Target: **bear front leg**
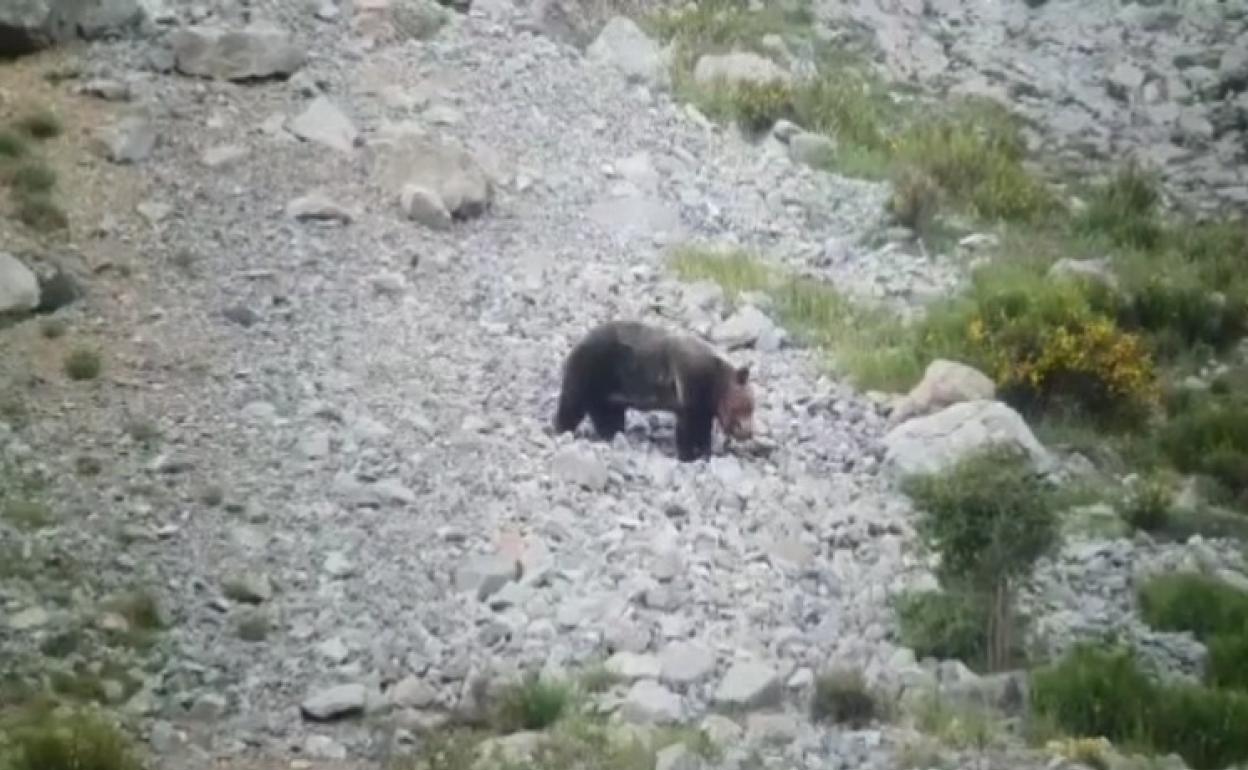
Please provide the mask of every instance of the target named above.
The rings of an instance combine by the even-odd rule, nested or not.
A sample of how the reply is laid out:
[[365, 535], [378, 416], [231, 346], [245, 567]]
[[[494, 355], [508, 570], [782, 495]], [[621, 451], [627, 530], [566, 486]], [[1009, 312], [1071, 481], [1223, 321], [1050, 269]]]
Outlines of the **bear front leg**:
[[555, 434], [574, 431], [584, 418], [588, 410], [578, 389], [565, 383], [563, 391], [561, 392], [554, 421]]
[[626, 423], [626, 411], [624, 407], [601, 403], [593, 406], [589, 411], [590, 418], [598, 435], [608, 442], [612, 440], [616, 434], [624, 430]]
[[697, 409], [687, 409], [678, 414], [676, 428], [677, 457], [682, 462], [689, 462], [710, 454], [714, 418], [713, 411]]

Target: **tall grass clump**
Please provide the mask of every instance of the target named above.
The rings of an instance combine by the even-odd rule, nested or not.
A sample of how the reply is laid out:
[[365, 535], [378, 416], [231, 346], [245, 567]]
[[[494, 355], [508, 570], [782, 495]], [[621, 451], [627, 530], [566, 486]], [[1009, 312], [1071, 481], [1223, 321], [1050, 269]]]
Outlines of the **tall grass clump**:
[[39, 109], [21, 116], [16, 120], [15, 125], [21, 132], [35, 139], [44, 140], [59, 136], [63, 131], [63, 125], [59, 117], [49, 109]]
[[1013, 594], [1017, 580], [1028, 573], [1034, 562], [1057, 543], [1056, 496], [1022, 456], [1005, 447], [993, 447], [966, 457], [946, 472], [908, 477], [903, 484], [904, 491], [913, 499], [920, 513], [917, 529], [926, 546], [940, 555], [937, 574], [944, 588], [979, 597], [988, 609], [983, 633], [986, 668], [997, 671], [1010, 664], [1015, 651]]
[[573, 689], [566, 683], [547, 681], [534, 674], [529, 674], [521, 681], [507, 686], [499, 693], [495, 713], [496, 724], [502, 731], [539, 730], [548, 728], [571, 710], [573, 695]]
[[1032, 672], [1030, 691], [1032, 706], [1040, 714], [1054, 721], [1059, 728], [1075, 736], [1102, 736], [1112, 741], [1144, 748], [1157, 753], [1178, 753], [1194, 770], [1217, 770], [1248, 759], [1248, 732], [1242, 729], [1248, 722], [1248, 694], [1185, 684], [1167, 684], [1153, 680], [1139, 668], [1134, 653], [1128, 650], [1083, 644], [1072, 649], [1060, 662]]
[[1248, 399], [1238, 393], [1195, 398], [1174, 413], [1160, 431], [1156, 441], [1171, 463], [1181, 472], [1199, 474], [1212, 479], [1230, 502], [1241, 504], [1248, 501]]
[[1150, 626], [1158, 630], [1177, 632], [1187, 631], [1207, 645], [1209, 652], [1206, 671], [1207, 682], [1213, 686], [1248, 690], [1248, 593], [1218, 579], [1196, 573], [1172, 573], [1151, 578], [1138, 589], [1138, 597], [1142, 619]]
[[7, 747], [0, 742], [0, 766], [10, 770], [142, 770], [143, 764], [131, 741], [116, 727], [99, 714], [83, 710], [60, 716], [53, 712], [11, 729]]

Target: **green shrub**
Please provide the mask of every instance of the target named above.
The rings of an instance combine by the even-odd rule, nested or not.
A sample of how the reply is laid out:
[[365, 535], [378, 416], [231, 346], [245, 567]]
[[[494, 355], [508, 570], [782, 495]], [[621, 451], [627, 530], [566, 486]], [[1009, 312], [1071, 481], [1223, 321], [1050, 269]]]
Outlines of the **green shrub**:
[[1173, 489], [1169, 479], [1159, 474], [1151, 474], [1139, 480], [1119, 506], [1119, 513], [1123, 520], [1134, 530], [1142, 530], [1146, 532], [1156, 532], [1165, 528], [1170, 520], [1173, 495]]
[[1056, 199], [1044, 183], [1030, 174], [1023, 165], [1025, 146], [1014, 122], [1001, 110], [978, 110], [963, 108], [962, 112], [930, 120], [917, 121], [895, 141], [895, 154], [897, 158], [920, 168], [930, 175], [952, 199], [960, 201], [971, 214], [984, 219], [1027, 222], [1039, 220], [1057, 210]]
[[1248, 405], [1236, 398], [1213, 398], [1201, 400], [1173, 416], [1161, 430], [1158, 439], [1159, 446], [1176, 468], [1183, 472], [1205, 474], [1225, 486], [1233, 497], [1242, 497], [1248, 490]]
[[1147, 347], [1139, 337], [1119, 330], [1105, 310], [1110, 299], [1098, 290], [1074, 282], [1052, 281], [1026, 266], [1008, 266], [977, 272], [966, 295], [933, 306], [916, 332], [916, 347], [929, 359], [939, 357], [965, 361], [989, 375], [998, 386], [1000, 398], [1026, 414], [1086, 416], [1107, 423], [1134, 423], [1157, 403], [1159, 394], [1155, 366]]
[[960, 660], [970, 668], [980, 671], [984, 667], [987, 647], [985, 633], [988, 623], [988, 609], [980, 596], [962, 592], [933, 590], [920, 592], [910, 592], [897, 596], [894, 604], [902, 643], [913, 650], [918, 658], [928, 658]]
[[28, 150], [27, 142], [19, 135], [9, 130], [0, 130], [0, 160], [19, 158], [25, 156]]
[[21, 727], [13, 731], [7, 758], [0, 755], [0, 764], [8, 770], [142, 770], [142, 764], [128, 738], [102, 717], [90, 712], [75, 712], [68, 716], [48, 716], [34, 725]]
[[898, 223], [916, 232], [922, 239], [929, 234], [940, 204], [940, 190], [933, 179], [922, 171], [907, 167], [896, 176], [888, 203], [889, 212]]
[[817, 678], [811, 703], [811, 718], [817, 722], [828, 721], [838, 724], [846, 724], [858, 729], [866, 725], [876, 716], [877, 706], [875, 698], [866, 685], [861, 672], [854, 670], [836, 670]]
[[57, 179], [55, 171], [51, 167], [40, 161], [27, 161], [18, 166], [6, 175], [8, 183], [19, 195], [40, 195], [48, 193], [55, 187]]
[[1074, 225], [1076, 231], [1084, 234], [1106, 236], [1114, 245], [1149, 250], [1158, 247], [1162, 241], [1164, 231], [1157, 209], [1160, 199], [1156, 177], [1129, 163], [1106, 182], [1093, 188], [1085, 210], [1075, 218]]
[[1248, 592], [1241, 591], [1220, 580], [1195, 573], [1171, 573], [1154, 577], [1141, 585], [1138, 590], [1138, 599], [1142, 620], [1154, 629], [1165, 631], [1189, 631], [1202, 641], [1221, 633], [1239, 633], [1248, 627]]
[[563, 683], [545, 681], [534, 674], [529, 674], [521, 681], [508, 686], [499, 693], [495, 715], [496, 722], [500, 730], [508, 732], [519, 730], [542, 730], [552, 725], [568, 711], [572, 698], [572, 689]]
[[76, 381], [96, 379], [102, 372], [102, 359], [99, 353], [91, 349], [79, 347], [71, 351], [65, 358], [64, 367], [67, 376]]
[[17, 128], [26, 134], [36, 139], [47, 139], [55, 137], [61, 134], [63, 129], [62, 124], [58, 116], [49, 110], [43, 109], [22, 116], [16, 122]]
[[1161, 752], [1178, 754], [1195, 770], [1219, 770], [1248, 759], [1248, 693], [1211, 689], [1194, 685], [1176, 685], [1163, 688], [1154, 702], [1156, 710], [1151, 719], [1152, 744]]
[[49, 196], [42, 194], [23, 194], [16, 196], [16, 210], [15, 215], [18, 220], [31, 229], [40, 232], [52, 232], [68, 228], [68, 216]]
[[1012, 632], [1014, 621], [1011, 597], [1014, 580], [1028, 573], [1034, 562], [1056, 544], [1058, 537], [1055, 494], [1034, 471], [1027, 460], [1008, 448], [995, 446], [964, 458], [946, 473], [909, 477], [903, 483], [903, 490], [913, 499], [920, 512], [916, 529], [928, 547], [940, 555], [937, 573], [944, 585], [980, 594], [991, 609], [987, 614], [987, 666], [994, 671], [1007, 663], [1015, 647]]
[[734, 120], [742, 129], [755, 135], [769, 130], [777, 120], [792, 117], [792, 89], [780, 80], [765, 83], [747, 82], [732, 84], [720, 82], [709, 87], [699, 100], [700, 105], [712, 117]]
[[1248, 691], [1248, 626], [1237, 633], [1216, 633], [1206, 641], [1208, 653], [1206, 681], [1210, 686]]
[[42, 321], [40, 325], [40, 332], [43, 337], [47, 339], [58, 339], [64, 336], [67, 330], [67, 324], [62, 320], [54, 318], [47, 318]]
[[1075, 646], [1060, 662], [1032, 671], [1030, 686], [1031, 704], [1037, 712], [1051, 719], [1064, 731], [1074, 736], [1103, 736], [1113, 741], [1136, 739], [1150, 735], [1148, 712], [1156, 704], [1156, 686], [1136, 665], [1134, 654], [1127, 649], [1102, 649], [1089, 644]]

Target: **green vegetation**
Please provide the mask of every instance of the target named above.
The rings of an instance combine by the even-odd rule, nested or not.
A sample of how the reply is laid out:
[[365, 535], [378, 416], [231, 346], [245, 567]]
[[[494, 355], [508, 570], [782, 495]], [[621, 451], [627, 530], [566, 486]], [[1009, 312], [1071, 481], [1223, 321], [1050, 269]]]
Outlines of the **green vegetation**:
[[130, 739], [102, 715], [92, 710], [75, 710], [65, 714], [43, 709], [26, 715], [15, 724], [0, 724], [0, 766], [8, 770], [141, 770], [143, 765]]
[[390, 760], [389, 770], [511, 770], [518, 767], [579, 768], [586, 770], [653, 770], [659, 753], [677, 750], [678, 745], [698, 759], [716, 761], [720, 751], [700, 729], [681, 727], [644, 727], [618, 723], [582, 707], [584, 691], [561, 682], [546, 681], [531, 674], [501, 690], [485, 708], [493, 718], [478, 728], [454, 727], [430, 735], [415, 754]]
[[[1057, 518], [1054, 492], [1033, 472], [1026, 460], [1003, 448], [992, 448], [966, 458], [945, 473], [906, 478], [903, 488], [919, 509], [917, 531], [927, 546], [941, 556], [937, 574], [945, 588], [978, 598], [987, 607], [984, 634], [986, 651], [985, 664], [989, 670], [999, 670], [1009, 665], [1016, 656], [1012, 597], [1015, 580], [1027, 574], [1036, 560], [1050, 550], [1057, 542]], [[960, 609], [949, 625], [965, 621], [964, 609]]]
[[1147, 532], [1158, 532], [1163, 530], [1170, 524], [1173, 493], [1173, 486], [1167, 475], [1153, 473], [1137, 481], [1123, 499], [1119, 507], [1120, 516], [1134, 530], [1141, 530]]
[[78, 347], [69, 352], [64, 361], [64, 370], [69, 378], [76, 381], [96, 379], [102, 372], [102, 358], [98, 352], [88, 348]]
[[1178, 753], [1194, 770], [1214, 770], [1248, 759], [1248, 733], [1241, 728], [1248, 723], [1248, 693], [1214, 689], [1188, 684], [1157, 683], [1140, 669], [1132, 652], [1126, 650], [1083, 645], [1076, 647], [1062, 661], [1032, 673], [1031, 698], [1033, 707], [1070, 734], [1081, 736], [1102, 736], [1117, 743], [1159, 753]]
[[67, 216], [54, 200], [57, 177], [54, 170], [40, 157], [34, 155], [31, 140], [42, 141], [58, 136], [62, 130], [60, 121], [54, 114], [44, 111], [37, 111], [19, 118], [11, 129], [0, 129], [0, 178], [8, 189], [13, 217], [35, 232], [49, 233], [65, 229], [69, 225]]
[[904, 593], [894, 598], [894, 610], [897, 616], [902, 643], [913, 650], [917, 657], [960, 660], [972, 669], [983, 670], [986, 666], [987, 643], [984, 630], [988, 624], [988, 608], [980, 597], [972, 593], [947, 590], [933, 590]]
[[44, 140], [58, 136], [64, 131], [60, 118], [49, 110], [41, 109], [25, 114], [16, 121], [15, 125], [18, 130], [35, 139]]
[[1188, 631], [1208, 646], [1209, 653], [1205, 679], [1211, 686], [1241, 690], [1248, 694], [1248, 593], [1217, 579], [1194, 573], [1175, 573], [1155, 577], [1140, 587], [1138, 596], [1142, 619], [1155, 629], [1167, 631]]
[[551, 726], [571, 708], [573, 692], [571, 687], [563, 683], [546, 681], [535, 675], [529, 675], [521, 682], [511, 684], [499, 694], [496, 706], [495, 722], [502, 732], [512, 732], [518, 730], [540, 730]]
[[15, 500], [3, 505], [0, 509], [3, 519], [18, 527], [30, 530], [36, 530], [51, 526], [55, 521], [55, 517], [47, 506], [38, 502], [26, 500]]
[[868, 688], [861, 673], [856, 670], [835, 670], [817, 678], [810, 707], [812, 719], [817, 722], [828, 721], [838, 724], [845, 724], [859, 730], [875, 718], [879, 709], [875, 696]]

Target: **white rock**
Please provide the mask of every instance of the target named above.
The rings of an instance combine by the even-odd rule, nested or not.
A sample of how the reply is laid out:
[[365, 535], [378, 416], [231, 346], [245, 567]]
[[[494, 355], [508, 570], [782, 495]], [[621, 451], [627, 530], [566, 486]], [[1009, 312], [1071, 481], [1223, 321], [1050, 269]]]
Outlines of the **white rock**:
[[591, 491], [603, 491], [608, 483], [608, 473], [604, 464], [595, 456], [575, 447], [566, 447], [558, 452], [552, 460], [552, 471], [555, 476], [569, 482], [583, 487]]
[[360, 713], [364, 710], [367, 700], [367, 690], [363, 684], [345, 684], [314, 692], [301, 705], [301, 712], [307, 719], [317, 721], [326, 721]]
[[398, 708], [426, 708], [436, 703], [438, 696], [438, 690], [419, 677], [409, 676], [396, 683], [387, 694], [391, 704]]
[[347, 208], [335, 202], [323, 194], [314, 192], [292, 200], [286, 207], [286, 213], [288, 217], [301, 221], [315, 220], [328, 221], [335, 221], [345, 225], [351, 223], [354, 219], [354, 214]]
[[709, 86], [720, 80], [731, 85], [743, 83], [763, 84], [774, 82], [785, 84], [791, 83], [792, 75], [771, 60], [755, 53], [742, 51], [737, 51], [724, 54], [703, 54], [695, 64], [694, 77], [698, 85]]
[[343, 153], [349, 153], [354, 149], [359, 133], [353, 123], [334, 103], [324, 96], [319, 96], [312, 101], [302, 113], [290, 121], [288, 127], [291, 133], [304, 140], [314, 142]]
[[716, 659], [712, 650], [696, 642], [679, 641], [666, 645], [659, 656], [661, 667], [661, 679], [664, 683], [679, 686], [685, 686], [699, 681], [711, 675], [715, 671]]
[[727, 710], [763, 708], [776, 705], [782, 693], [779, 675], [773, 667], [759, 662], [737, 662], [729, 669], [715, 691], [713, 698], [714, 705], [718, 708]]
[[617, 15], [609, 20], [585, 53], [590, 61], [614, 67], [622, 73], [628, 81], [651, 83], [662, 82], [667, 72], [666, 60], [660, 47], [643, 32], [633, 20]]
[[608, 658], [604, 665], [605, 669], [612, 674], [624, 680], [630, 682], [640, 679], [659, 679], [661, 667], [659, 659], [652, 655], [631, 653], [632, 652], [620, 651]]
[[990, 378], [972, 367], [958, 362], [938, 358], [929, 364], [921, 380], [898, 404], [890, 415], [890, 425], [896, 425], [914, 417], [929, 414], [957, 403], [980, 400], [992, 400], [995, 396], [995, 385]]
[[441, 198], [434, 192], [420, 185], [414, 184], [406, 184], [400, 194], [400, 208], [404, 215], [409, 219], [435, 230], [449, 230], [452, 225], [452, 218], [450, 213], [443, 204]]
[[637, 681], [630, 689], [620, 707], [619, 713], [624, 720], [636, 724], [673, 724], [679, 722], [684, 718], [685, 710], [681, 697], [653, 680], [643, 679]]
[[0, 314], [32, 311], [38, 306], [40, 299], [40, 289], [36, 275], [20, 261], [11, 255], [0, 251]]
[[967, 456], [995, 445], [1016, 448], [1028, 456], [1039, 471], [1046, 472], [1053, 469], [1055, 461], [1035, 437], [1020, 415], [1001, 401], [977, 400], [959, 403], [932, 414], [910, 420], [892, 429], [883, 438], [885, 468], [894, 475], [938, 473], [948, 469]]

